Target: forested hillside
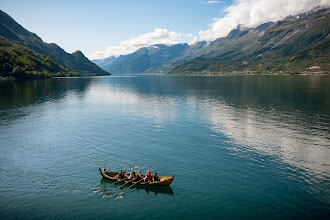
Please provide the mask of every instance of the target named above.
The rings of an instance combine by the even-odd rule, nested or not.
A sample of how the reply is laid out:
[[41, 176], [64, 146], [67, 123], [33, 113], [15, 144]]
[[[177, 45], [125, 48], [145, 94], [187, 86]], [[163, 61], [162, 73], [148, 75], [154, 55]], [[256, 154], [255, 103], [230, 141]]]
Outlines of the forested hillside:
[[60, 47], [53, 43], [49, 44], [44, 42], [37, 35], [26, 30], [7, 14], [1, 11], [0, 12], [0, 72], [3, 76], [17, 72], [20, 72], [22, 77], [22, 72], [26, 72], [29, 77], [41, 72], [53, 75], [63, 75], [67, 76], [76, 75], [109, 75], [109, 73], [103, 70], [89, 60], [79, 51], [72, 54], [67, 53]]

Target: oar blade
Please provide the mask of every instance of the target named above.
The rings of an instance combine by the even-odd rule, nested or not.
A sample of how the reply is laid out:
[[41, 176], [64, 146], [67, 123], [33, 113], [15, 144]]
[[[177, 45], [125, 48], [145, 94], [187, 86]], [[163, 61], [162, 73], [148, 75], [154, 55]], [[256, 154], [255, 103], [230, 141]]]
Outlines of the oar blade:
[[103, 198], [111, 193], [121, 187], [133, 181], [132, 179], [131, 181], [129, 181], [125, 183], [111, 191], [103, 195], [102, 198]]
[[105, 188], [117, 183], [123, 180], [119, 180], [111, 184], [100, 188], [93, 191], [95, 193], [96, 193]]
[[126, 190], [131, 188], [135, 185], [142, 181], [144, 179], [142, 179], [137, 182], [133, 184], [119, 193], [112, 197], [114, 198], [126, 191]]
[[95, 193], [96, 193], [105, 188], [109, 186], [105, 186], [103, 187], [102, 187], [93, 191]]

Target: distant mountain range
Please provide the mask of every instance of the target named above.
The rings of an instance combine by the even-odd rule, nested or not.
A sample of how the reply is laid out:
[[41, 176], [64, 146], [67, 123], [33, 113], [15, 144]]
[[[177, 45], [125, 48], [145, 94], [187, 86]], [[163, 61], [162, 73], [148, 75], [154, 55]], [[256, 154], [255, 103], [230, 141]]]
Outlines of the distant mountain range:
[[178, 74], [226, 74], [239, 73], [243, 74], [256, 73], [330, 73], [330, 37], [329, 33], [330, 23], [330, 9], [316, 9], [310, 12], [288, 17], [282, 21], [265, 23], [255, 28], [246, 28], [240, 25], [226, 36], [209, 43], [205, 42], [198, 42], [192, 45], [184, 44], [178, 44], [169, 46], [161, 44], [142, 48], [130, 54], [118, 57], [111, 57], [101, 60], [92, 60], [102, 68], [115, 74], [157, 74], [161, 73]]
[[165, 73], [172, 69], [181, 62], [186, 60], [191, 59], [196, 56], [208, 45], [206, 41], [201, 41], [203, 42], [198, 42], [192, 45], [189, 45], [186, 43], [171, 45], [158, 44], [147, 47], [141, 48], [131, 54], [119, 56], [118, 58], [111, 56], [105, 59], [93, 60], [92, 61], [105, 70], [113, 72], [117, 74], [144, 74]]
[[81, 51], [77, 51], [71, 54], [66, 52], [56, 44], [52, 43], [49, 44], [42, 41], [42, 39], [35, 34], [26, 30], [7, 14], [0, 10], [0, 72], [2, 75], [14, 72], [18, 69], [21, 73], [28, 72], [32, 72], [43, 71], [51, 74], [52, 75], [58, 74], [67, 75], [111, 75], [108, 72], [100, 68], [85, 57]]

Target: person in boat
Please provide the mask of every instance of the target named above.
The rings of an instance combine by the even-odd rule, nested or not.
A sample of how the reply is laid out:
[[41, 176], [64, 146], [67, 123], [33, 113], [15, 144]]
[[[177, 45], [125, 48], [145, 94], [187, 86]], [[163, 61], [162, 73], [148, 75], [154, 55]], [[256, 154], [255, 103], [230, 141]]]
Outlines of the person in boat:
[[141, 171], [139, 171], [135, 178], [135, 181], [139, 181], [139, 180], [143, 179], [143, 177]]
[[113, 178], [119, 179], [117, 180], [123, 179], [123, 170], [121, 170], [122, 171]]
[[143, 180], [144, 178], [144, 182], [148, 182], [148, 170], [144, 177]]
[[127, 180], [129, 176], [126, 174], [126, 170], [124, 167], [122, 174], [122, 178], [126, 180]]
[[158, 178], [157, 172], [155, 172], [154, 179], [155, 182], [160, 181], [159, 176]]
[[134, 173], [133, 169], [131, 169], [131, 172], [128, 178], [130, 180], [135, 178], [135, 171]]
[[102, 171], [104, 173], [108, 172], [107, 171], [105, 166], [103, 166]]
[[151, 172], [149, 170], [147, 175], [148, 177], [148, 182], [153, 182]]
[[152, 182], [152, 178], [150, 170], [148, 170], [144, 178], [144, 181], [147, 182]]

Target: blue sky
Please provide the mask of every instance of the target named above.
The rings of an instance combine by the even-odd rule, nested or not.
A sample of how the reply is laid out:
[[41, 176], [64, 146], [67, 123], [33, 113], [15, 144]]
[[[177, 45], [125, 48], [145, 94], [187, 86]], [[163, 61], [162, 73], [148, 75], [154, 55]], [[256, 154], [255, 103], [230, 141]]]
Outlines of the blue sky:
[[190, 0], [110, 0], [106, 1], [70, 0], [0, 0], [0, 9], [7, 13], [25, 28], [41, 37], [46, 43], [55, 43], [70, 53], [80, 49], [89, 58], [100, 58], [132, 52], [140, 47], [158, 43], [168, 44], [206, 40], [213, 40], [227, 35], [230, 30], [243, 23], [249, 28], [265, 22], [279, 20], [289, 15], [307, 11], [318, 5], [330, 5], [330, 0], [230, 0], [212, 1]]
[[189, 33], [197, 35], [200, 30], [207, 29], [207, 24], [212, 22], [212, 18], [220, 16], [223, 8], [227, 5], [231, 5], [231, 1], [223, 1], [217, 4], [207, 4], [197, 0], [130, 0], [120, 1], [116, 0], [104, 1], [86, 1], [80, 0], [68, 1], [56, 0], [51, 1], [45, 0], [41, 1], [33, 0], [0, 0], [0, 9], [7, 13], [25, 28], [41, 37], [45, 42], [58, 44], [68, 52], [72, 52], [78, 49], [83, 51], [87, 55], [99, 50], [104, 50], [109, 46], [119, 45], [123, 41], [136, 36], [146, 33], [153, 32], [156, 28], [160, 28], [182, 33]]

